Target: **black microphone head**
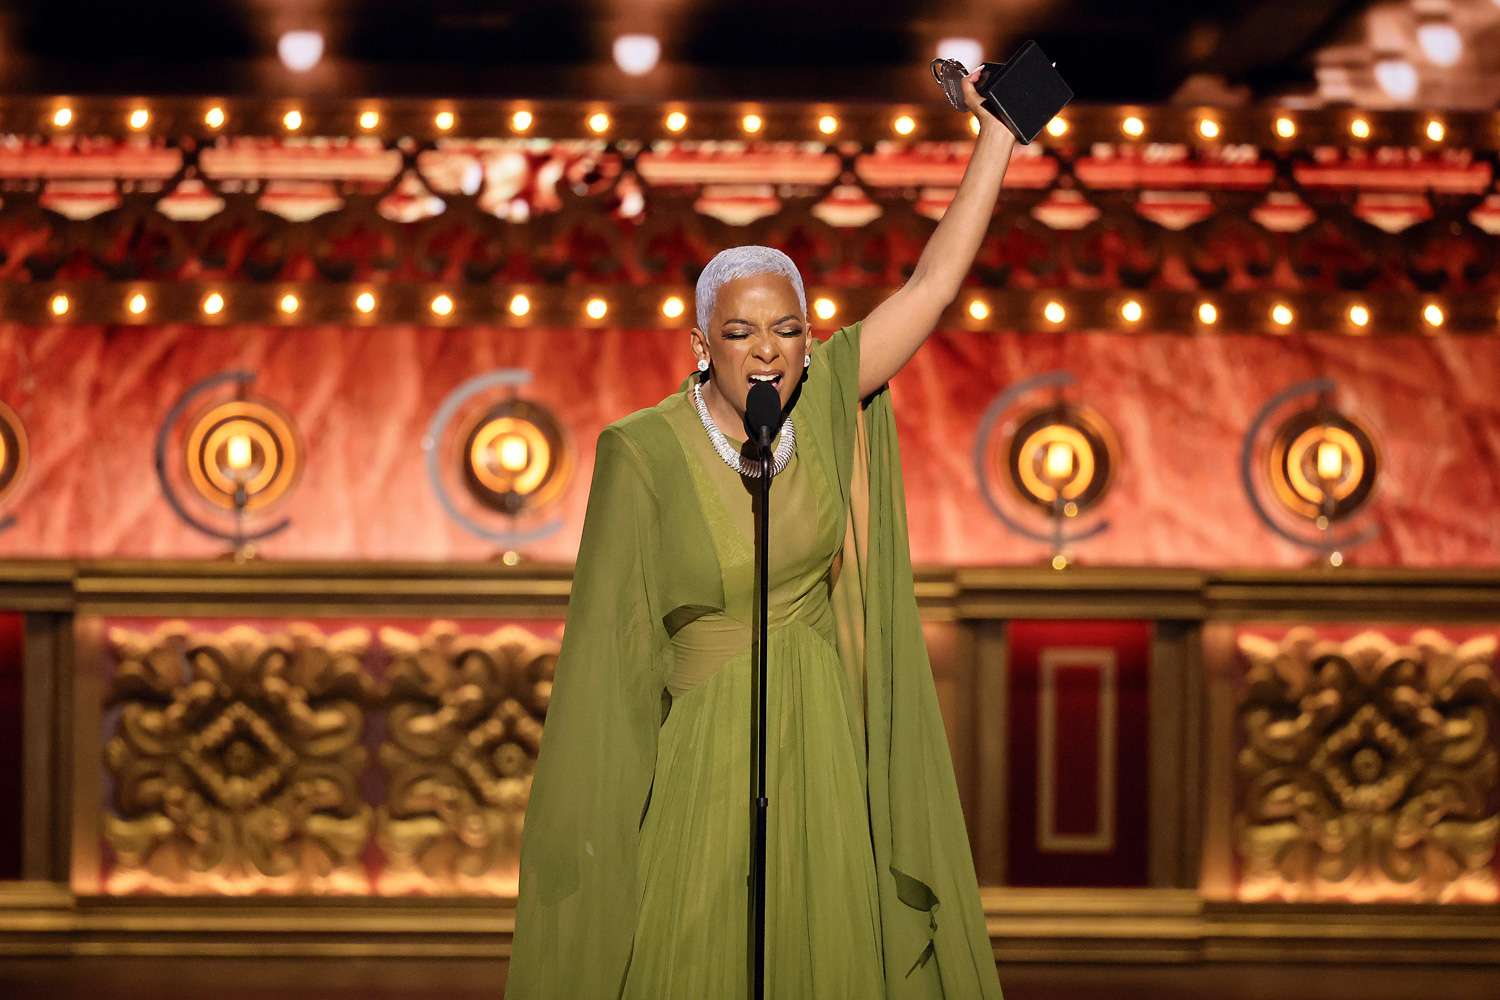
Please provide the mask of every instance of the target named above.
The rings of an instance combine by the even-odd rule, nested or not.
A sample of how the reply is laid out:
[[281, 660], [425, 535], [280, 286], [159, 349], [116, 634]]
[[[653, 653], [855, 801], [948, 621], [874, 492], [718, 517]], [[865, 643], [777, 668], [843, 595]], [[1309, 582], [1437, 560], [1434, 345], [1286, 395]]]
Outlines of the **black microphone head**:
[[761, 441], [763, 429], [767, 441], [774, 438], [779, 429], [782, 418], [780, 397], [775, 387], [770, 384], [762, 382], [751, 386], [747, 400], [745, 422], [751, 441]]

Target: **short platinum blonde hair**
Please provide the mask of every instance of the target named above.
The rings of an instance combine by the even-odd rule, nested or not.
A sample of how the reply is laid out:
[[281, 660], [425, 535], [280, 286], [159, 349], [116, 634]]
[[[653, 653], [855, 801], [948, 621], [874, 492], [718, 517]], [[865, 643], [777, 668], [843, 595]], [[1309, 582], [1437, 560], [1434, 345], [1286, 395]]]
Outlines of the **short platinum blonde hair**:
[[716, 254], [700, 274], [696, 284], [695, 301], [699, 330], [708, 331], [721, 286], [731, 281], [760, 274], [777, 274], [786, 278], [795, 290], [804, 318], [807, 310], [804, 285], [799, 271], [793, 261], [783, 252], [774, 248], [756, 245], [746, 245], [725, 249]]

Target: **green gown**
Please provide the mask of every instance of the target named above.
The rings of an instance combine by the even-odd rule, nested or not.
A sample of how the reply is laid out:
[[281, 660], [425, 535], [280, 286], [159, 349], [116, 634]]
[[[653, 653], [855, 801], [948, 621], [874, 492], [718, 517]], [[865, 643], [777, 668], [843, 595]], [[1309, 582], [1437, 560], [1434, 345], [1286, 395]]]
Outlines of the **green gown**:
[[[556, 679], [527, 814], [507, 997], [644, 1000], [746, 997], [751, 644], [755, 577], [752, 487], [717, 456], [691, 404], [691, 377], [663, 402], [614, 422], [601, 433]], [[887, 389], [858, 400], [859, 323], [817, 343], [792, 407], [798, 449], [772, 486], [768, 664], [767, 996], [775, 999], [1001, 998], [913, 592], [894, 424]]]

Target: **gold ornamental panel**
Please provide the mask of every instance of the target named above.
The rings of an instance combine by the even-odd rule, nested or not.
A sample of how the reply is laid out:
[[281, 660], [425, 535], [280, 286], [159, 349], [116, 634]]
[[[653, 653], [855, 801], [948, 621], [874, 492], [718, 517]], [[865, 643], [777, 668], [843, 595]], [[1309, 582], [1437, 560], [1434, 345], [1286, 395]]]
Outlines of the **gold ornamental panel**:
[[549, 700], [560, 642], [509, 624], [485, 635], [463, 635], [451, 623], [436, 623], [420, 636], [394, 628], [381, 629], [379, 641], [392, 658], [388, 672], [386, 738], [379, 751], [387, 782], [385, 805], [379, 810], [377, 835], [387, 860], [377, 881], [381, 893], [514, 893], [516, 886], [522, 825]]
[[117, 665], [108, 694], [113, 720], [103, 754], [112, 785], [103, 820], [103, 836], [113, 855], [104, 883], [109, 893], [368, 893], [369, 885], [362, 858], [373, 823], [359, 784], [367, 754], [362, 745], [369, 692], [363, 664], [369, 648], [369, 631], [355, 627], [329, 636], [308, 624], [266, 629], [239, 624], [220, 632], [195, 630], [183, 622], [166, 622], [150, 633], [112, 627], [107, 643]]
[[1241, 899], [1381, 901], [1494, 902], [1500, 898], [1493, 869], [1500, 829], [1500, 680], [1496, 673], [1496, 637], [1492, 634], [1456, 643], [1433, 629], [1418, 631], [1409, 642], [1396, 642], [1373, 630], [1344, 641], [1320, 639], [1313, 628], [1297, 627], [1278, 640], [1244, 634], [1238, 644], [1249, 670], [1238, 711], [1243, 742], [1236, 765], [1241, 786], [1234, 833], [1241, 866]]

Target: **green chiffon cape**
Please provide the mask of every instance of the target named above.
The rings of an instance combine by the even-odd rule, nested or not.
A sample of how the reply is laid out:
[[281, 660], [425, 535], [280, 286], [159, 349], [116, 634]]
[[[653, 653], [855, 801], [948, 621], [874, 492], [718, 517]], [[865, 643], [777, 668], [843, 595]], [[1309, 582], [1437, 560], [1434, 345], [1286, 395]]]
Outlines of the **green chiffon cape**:
[[[702, 613], [679, 602], [677, 594], [724, 588], [710, 579], [685, 580], [714, 548], [683, 462], [688, 461], [657, 406], [618, 419], [601, 431], [551, 700], [525, 822], [507, 996], [515, 1000], [618, 998], [630, 957], [638, 898], [637, 845], [651, 789], [674, 615]], [[865, 699], [850, 716], [863, 720], [863, 767], [877, 875], [886, 998], [1001, 998], [1001, 993], [913, 588], [900, 460], [889, 386], [858, 399], [859, 323], [813, 345], [812, 359], [791, 410], [799, 437], [814, 433], [835, 461], [847, 518], [833, 595], [840, 657]]]

